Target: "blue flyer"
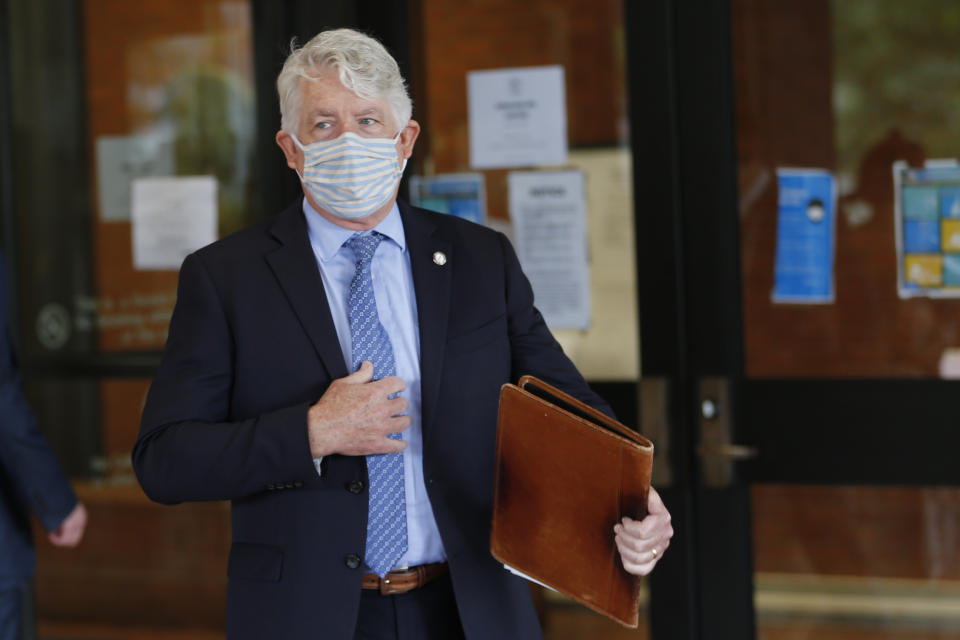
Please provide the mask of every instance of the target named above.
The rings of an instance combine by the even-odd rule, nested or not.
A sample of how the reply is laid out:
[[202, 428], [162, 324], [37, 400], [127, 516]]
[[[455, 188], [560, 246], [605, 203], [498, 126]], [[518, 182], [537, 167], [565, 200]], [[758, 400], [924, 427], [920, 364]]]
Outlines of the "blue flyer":
[[834, 176], [827, 170], [782, 168], [777, 170], [778, 186], [778, 220], [773, 299], [777, 303], [832, 303], [834, 299], [834, 262], [836, 197]]
[[414, 176], [410, 178], [410, 200], [413, 205], [466, 219], [479, 224], [484, 224], [486, 217], [485, 188], [484, 174], [479, 173], [463, 173], [459, 174], [442, 174], [430, 177]]

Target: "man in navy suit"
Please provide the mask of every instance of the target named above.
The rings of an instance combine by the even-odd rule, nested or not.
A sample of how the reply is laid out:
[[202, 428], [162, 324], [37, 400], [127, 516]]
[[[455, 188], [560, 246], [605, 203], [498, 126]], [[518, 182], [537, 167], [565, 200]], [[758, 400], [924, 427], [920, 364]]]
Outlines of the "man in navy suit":
[[32, 621], [23, 619], [22, 612], [30, 595], [28, 589], [34, 570], [34, 554], [29, 517], [31, 511], [47, 531], [49, 540], [56, 546], [75, 547], [82, 539], [87, 519], [86, 509], [78, 501], [67, 479], [37, 426], [35, 418], [22, 394], [7, 321], [8, 309], [6, 268], [0, 255], [0, 640], [16, 640]]
[[[396, 202], [397, 185], [420, 130], [396, 62], [378, 42], [351, 29], [323, 32], [289, 56], [278, 79], [282, 120], [276, 141], [303, 184], [304, 196], [272, 221], [242, 231], [192, 254], [184, 261], [164, 361], [150, 390], [132, 462], [142, 486], [151, 499], [166, 503], [194, 500], [232, 500], [232, 545], [230, 552], [227, 627], [230, 638], [490, 638], [538, 638], [540, 631], [526, 582], [507, 572], [488, 552], [499, 387], [526, 374], [534, 375], [609, 413], [556, 343], [533, 304], [532, 290], [506, 237], [484, 227]], [[653, 490], [646, 519], [609, 524], [627, 571], [649, 573], [672, 537], [669, 514]]]

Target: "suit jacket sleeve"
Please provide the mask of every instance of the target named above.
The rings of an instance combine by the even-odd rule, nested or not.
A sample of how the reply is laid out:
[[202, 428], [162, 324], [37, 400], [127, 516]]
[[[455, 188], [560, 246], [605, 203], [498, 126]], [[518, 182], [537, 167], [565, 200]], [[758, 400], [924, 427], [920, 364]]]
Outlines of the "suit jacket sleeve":
[[49, 531], [56, 530], [77, 504], [77, 499], [66, 476], [37, 425], [36, 420], [22, 393], [20, 376], [17, 367], [9, 331], [6, 284], [6, 269], [0, 257], [0, 471], [17, 496], [36, 516], [44, 528]]
[[308, 403], [280, 408], [240, 420], [230, 414], [235, 358], [230, 320], [226, 315], [216, 287], [199, 253], [185, 259], [180, 272], [177, 301], [171, 322], [164, 359], [149, 392], [133, 454], [133, 466], [142, 487], [151, 500], [171, 504], [183, 501], [239, 499], [289, 482], [309, 486], [320, 482], [310, 455], [307, 427]]
[[500, 238], [505, 256], [505, 262], [508, 326], [511, 347], [512, 369], [511, 377], [515, 381], [524, 375], [533, 375], [551, 384], [610, 416], [615, 417], [609, 405], [590, 389], [587, 383], [550, 332], [542, 316], [534, 305], [534, 297], [532, 288], [522, 269], [516, 254], [506, 237], [501, 234]]

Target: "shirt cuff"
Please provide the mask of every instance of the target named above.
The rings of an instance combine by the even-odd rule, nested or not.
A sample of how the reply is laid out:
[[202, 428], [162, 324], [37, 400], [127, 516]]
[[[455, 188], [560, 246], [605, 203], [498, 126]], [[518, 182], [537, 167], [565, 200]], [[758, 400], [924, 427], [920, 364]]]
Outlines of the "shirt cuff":
[[318, 457], [320, 458], [314, 458], [313, 461], [315, 467], [318, 474], [318, 476], [322, 477], [321, 462], [322, 464], [323, 457]]

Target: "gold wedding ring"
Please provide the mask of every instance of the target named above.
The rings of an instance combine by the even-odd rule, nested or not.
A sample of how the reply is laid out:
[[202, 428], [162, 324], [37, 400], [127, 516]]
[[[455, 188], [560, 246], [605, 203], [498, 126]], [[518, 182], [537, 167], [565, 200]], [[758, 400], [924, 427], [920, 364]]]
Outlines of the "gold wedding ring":
[[656, 548], [652, 548], [651, 553], [653, 558], [656, 559], [658, 555], [658, 551]]

